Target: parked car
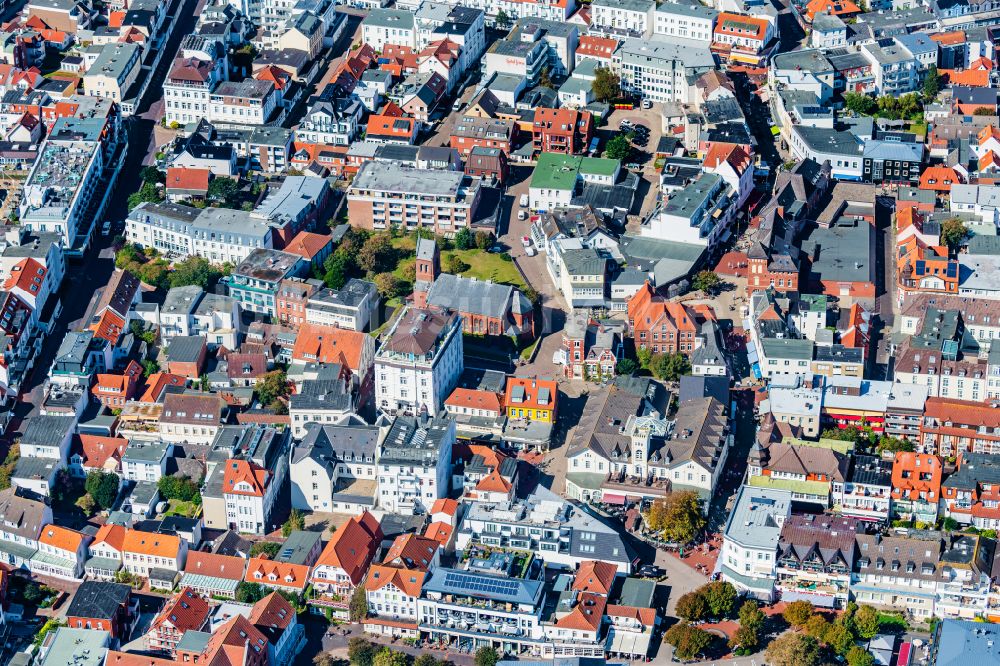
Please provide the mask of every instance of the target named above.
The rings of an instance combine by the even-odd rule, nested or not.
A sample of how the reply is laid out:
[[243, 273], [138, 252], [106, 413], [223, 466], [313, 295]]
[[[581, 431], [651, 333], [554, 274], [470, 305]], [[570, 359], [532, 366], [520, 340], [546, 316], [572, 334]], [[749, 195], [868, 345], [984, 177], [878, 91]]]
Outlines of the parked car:
[[101, 231], [102, 236], [108, 237], [111, 233], [112, 224], [111, 221], [105, 221], [102, 226]]
[[528, 206], [529, 202], [528, 194], [523, 194], [520, 196], [519, 203], [520, 207], [524, 208]]
[[523, 221], [527, 219], [527, 213], [526, 211], [522, 209], [522, 210], [518, 211], [517, 218], [519, 221]]
[[640, 164], [636, 163], [629, 163], [625, 165], [626, 170], [637, 171], [642, 170], [642, 166]]
[[526, 255], [530, 257], [532, 257], [536, 255], [537, 254], [537, 250], [532, 246], [527, 246], [525, 250]]
[[530, 237], [526, 235], [522, 237], [521, 241], [523, 246], [526, 248], [530, 246], [532, 241]]

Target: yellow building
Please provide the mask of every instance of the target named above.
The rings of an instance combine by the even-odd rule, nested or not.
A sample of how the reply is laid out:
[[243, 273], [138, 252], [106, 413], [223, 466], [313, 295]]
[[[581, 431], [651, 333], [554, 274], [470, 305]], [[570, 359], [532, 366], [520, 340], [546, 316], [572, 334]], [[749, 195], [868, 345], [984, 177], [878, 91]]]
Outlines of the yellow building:
[[557, 417], [557, 385], [555, 381], [543, 380], [528, 378], [508, 378], [506, 386], [505, 403], [508, 418], [520, 420], [537, 421], [554, 424]]

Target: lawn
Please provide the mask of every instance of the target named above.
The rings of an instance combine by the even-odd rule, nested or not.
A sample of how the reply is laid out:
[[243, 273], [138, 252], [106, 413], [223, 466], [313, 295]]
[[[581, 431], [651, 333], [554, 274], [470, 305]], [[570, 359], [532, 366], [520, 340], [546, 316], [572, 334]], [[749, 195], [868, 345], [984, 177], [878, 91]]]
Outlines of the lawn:
[[174, 499], [168, 500], [168, 508], [165, 515], [170, 516], [175, 515], [184, 517], [193, 518], [200, 514], [201, 507], [189, 502]]
[[512, 261], [504, 259], [502, 254], [492, 254], [483, 250], [474, 249], [470, 250], [451, 250], [443, 253], [442, 266], [446, 265], [448, 255], [457, 255], [462, 261], [471, 267], [461, 274], [467, 277], [474, 277], [481, 280], [491, 280], [497, 283], [508, 284], [520, 288], [526, 287], [523, 279]]

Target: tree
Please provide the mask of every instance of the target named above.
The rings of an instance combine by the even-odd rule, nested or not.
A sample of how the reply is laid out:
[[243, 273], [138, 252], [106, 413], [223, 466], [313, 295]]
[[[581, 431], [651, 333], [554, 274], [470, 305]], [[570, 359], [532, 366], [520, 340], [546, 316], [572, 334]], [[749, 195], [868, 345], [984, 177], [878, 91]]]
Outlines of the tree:
[[385, 272], [375, 276], [373, 281], [380, 295], [384, 299], [389, 299], [401, 296], [404, 289], [404, 283], [391, 273]]
[[146, 329], [142, 320], [134, 319], [130, 323], [130, 332], [137, 338], [150, 345], [154, 344], [156, 341], [156, 331], [150, 329]]
[[206, 289], [221, 277], [221, 273], [212, 264], [202, 257], [191, 256], [173, 265], [173, 272], [169, 275], [170, 287], [179, 287], [193, 285]]
[[293, 531], [301, 531], [305, 529], [305, 522], [304, 517], [298, 509], [292, 509], [288, 518], [282, 525], [282, 535], [287, 538]]
[[749, 627], [740, 626], [734, 633], [729, 642], [730, 648], [740, 648], [750, 651], [755, 651], [759, 645], [760, 641], [759, 630], [755, 630]]
[[483, 647], [478, 649], [475, 655], [475, 666], [496, 666], [500, 656], [495, 648], [490, 646], [488, 647]]
[[405, 653], [393, 650], [387, 647], [383, 647], [375, 656], [373, 660], [373, 666], [408, 666], [408, 658]]
[[804, 627], [809, 620], [814, 615], [815, 611], [813, 603], [803, 600], [795, 601], [788, 604], [782, 614], [784, 618], [788, 623], [797, 628]]
[[867, 640], [875, 636], [878, 632], [880, 623], [878, 613], [873, 607], [866, 605], [862, 605], [858, 609], [853, 618], [854, 624], [858, 637]]
[[157, 203], [164, 201], [164, 196], [160, 190], [160, 186], [153, 182], [145, 181], [137, 192], [131, 193], [127, 201], [129, 212], [141, 204], [146, 202]]
[[693, 659], [710, 645], [713, 639], [712, 635], [701, 629], [690, 625], [685, 622], [681, 622], [671, 627], [664, 635], [664, 641], [673, 646], [675, 650], [675, 656], [682, 660]]
[[432, 654], [424, 653], [415, 658], [412, 666], [438, 666], [438, 661]]
[[910, 452], [914, 452], [914, 446], [909, 440], [901, 438], [897, 438], [884, 434], [879, 437], [876, 449], [879, 454], [890, 452], [894, 453], [903, 451]]
[[633, 375], [638, 369], [638, 364], [633, 359], [625, 358], [617, 362], [615, 370], [618, 375]]
[[854, 644], [854, 638], [850, 630], [842, 624], [834, 623], [827, 627], [822, 639], [833, 651], [840, 655], [846, 655]]
[[647, 369], [650, 367], [652, 358], [652, 353], [648, 347], [640, 347], [637, 351], [637, 359], [641, 367]]
[[282, 398], [288, 397], [290, 390], [286, 373], [282, 370], [275, 370], [266, 373], [259, 377], [254, 387], [254, 393], [258, 401], [264, 405], [270, 405]]
[[475, 245], [477, 249], [486, 250], [493, 245], [494, 241], [492, 234], [487, 231], [477, 231], [475, 234]]
[[216, 176], [211, 179], [207, 191], [207, 197], [209, 200], [228, 207], [232, 207], [236, 204], [239, 193], [239, 185], [236, 180], [229, 178]]
[[848, 666], [874, 666], [875, 663], [873, 655], [863, 648], [859, 646], [853, 646], [848, 651], [845, 656]]
[[858, 115], [872, 115], [877, 109], [877, 103], [873, 98], [865, 94], [853, 92], [848, 92], [843, 95], [846, 109]]
[[82, 510], [86, 516], [90, 516], [94, 511], [96, 504], [93, 498], [89, 493], [85, 493], [78, 498], [75, 505]]
[[352, 666], [373, 666], [374, 659], [379, 649], [379, 647], [366, 639], [359, 637], [354, 637], [348, 640], [348, 657]]
[[955, 519], [951, 517], [947, 517], [942, 520], [941, 529], [947, 531], [957, 531], [960, 527], [960, 523]]
[[167, 181], [164, 173], [154, 166], [146, 166], [141, 169], [140, 174], [141, 180], [144, 182], [148, 182], [156, 184], [163, 184]]
[[263, 556], [269, 559], [273, 559], [277, 556], [281, 549], [281, 544], [276, 542], [262, 541], [258, 541], [251, 546], [250, 553], [250, 557], [259, 557]]
[[701, 512], [701, 501], [697, 494], [692, 491], [679, 491], [670, 493], [666, 497], [654, 501], [646, 516], [647, 525], [654, 531], [661, 533], [665, 540], [676, 543], [685, 544], [691, 542], [705, 524], [705, 520]]
[[153, 359], [146, 359], [142, 361], [143, 373], [143, 377], [147, 378], [154, 374], [158, 373], [160, 371], [160, 367], [157, 361]]
[[621, 93], [620, 84], [620, 78], [609, 67], [599, 67], [595, 69], [595, 77], [592, 83], [592, 90], [597, 100], [604, 102], [609, 102], [619, 97]]
[[357, 264], [362, 270], [374, 273], [381, 273], [392, 269], [395, 259], [395, 252], [388, 234], [381, 233], [370, 236], [361, 247], [357, 256]]
[[261, 584], [254, 582], [240, 581], [235, 590], [235, 600], [241, 603], [248, 603], [252, 604], [264, 598], [268, 593]]
[[759, 605], [755, 600], [749, 599], [742, 604], [739, 610], [738, 614], [740, 626], [750, 628], [757, 630], [761, 629], [766, 619], [766, 615], [760, 610]]
[[686, 374], [690, 371], [690, 364], [687, 358], [683, 354], [677, 353], [672, 354], [658, 354], [653, 356], [650, 363], [650, 370], [658, 379], [670, 381], [678, 381], [680, 377]]
[[465, 262], [456, 254], [449, 254], [444, 262], [444, 267], [447, 272], [456, 275], [462, 274], [470, 269], [470, 265]]
[[675, 612], [679, 618], [692, 622], [696, 622], [705, 618], [709, 608], [708, 602], [703, 594], [699, 591], [692, 591], [681, 596], [677, 602]]
[[967, 235], [968, 231], [963, 221], [958, 218], [948, 218], [941, 223], [940, 238], [951, 250], [956, 250], [961, 244]]
[[499, 9], [496, 15], [495, 22], [497, 26], [503, 28], [508, 26], [510, 22], [510, 18], [506, 12], [502, 9]]
[[997, 115], [993, 108], [985, 107], [981, 107], [974, 110], [972, 115], [977, 116], [993, 116]]
[[714, 272], [706, 270], [696, 274], [693, 280], [692, 285], [695, 290], [703, 291], [711, 295], [715, 293], [721, 283], [721, 278]]
[[167, 500], [176, 500], [185, 502], [200, 501], [200, 489], [198, 484], [189, 477], [185, 476], [166, 475], [161, 477], [157, 483], [158, 490], [163, 498]]
[[324, 270], [322, 277], [326, 287], [336, 290], [341, 289], [347, 281], [354, 268], [352, 256], [346, 252], [342, 252], [340, 248], [328, 257], [325, 261], [323, 266]]
[[139, 267], [138, 276], [143, 283], [157, 288], [164, 289], [169, 288], [169, 265], [164, 259], [155, 259], [144, 264]]
[[463, 250], [471, 249], [474, 245], [474, 238], [471, 230], [467, 227], [463, 227], [454, 236], [454, 241], [456, 249]]
[[614, 136], [607, 142], [604, 156], [609, 159], [624, 161], [628, 159], [632, 151], [631, 143], [627, 136], [619, 133]]
[[101, 509], [107, 509], [111, 507], [117, 497], [120, 485], [120, 480], [117, 474], [109, 471], [99, 470], [94, 470], [87, 475], [85, 483], [85, 489], [87, 493], [92, 499], [95, 505]]
[[700, 590], [707, 603], [711, 617], [724, 618], [729, 616], [733, 612], [738, 595], [736, 589], [731, 583], [724, 581], [714, 581], [702, 587]]
[[549, 66], [544, 66], [540, 74], [538, 85], [545, 88], [554, 89], [556, 88], [551, 78]]
[[803, 632], [819, 641], [823, 641], [825, 636], [831, 625], [822, 615], [817, 613], [810, 617], [803, 628]]
[[923, 92], [925, 100], [929, 102], [935, 100], [941, 88], [941, 81], [937, 66], [932, 64], [927, 71], [923, 85]]
[[814, 638], [799, 633], [787, 632], [771, 642], [766, 651], [767, 663], [771, 666], [815, 666], [819, 664], [820, 656], [819, 645]]

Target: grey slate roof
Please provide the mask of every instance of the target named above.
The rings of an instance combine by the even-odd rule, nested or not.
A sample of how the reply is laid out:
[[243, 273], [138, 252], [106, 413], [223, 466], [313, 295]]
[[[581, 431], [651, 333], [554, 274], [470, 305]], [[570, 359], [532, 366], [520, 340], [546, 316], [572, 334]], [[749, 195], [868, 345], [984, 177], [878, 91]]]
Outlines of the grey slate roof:
[[0, 491], [0, 529], [6, 532], [17, 535], [26, 539], [37, 539], [43, 526], [43, 522], [46, 518], [46, 505], [42, 502], [19, 495], [14, 487]]
[[379, 437], [379, 428], [375, 426], [354, 424], [346, 425], [332, 425], [308, 424], [307, 433], [300, 443], [294, 448], [291, 460], [292, 464], [302, 461], [305, 457], [310, 457], [322, 464], [369, 459], [374, 463]]
[[57, 446], [66, 439], [67, 434], [75, 425], [75, 420], [73, 416], [51, 415], [37, 415], [28, 419], [21, 441], [22, 444], [45, 446]]
[[515, 291], [512, 286], [458, 276], [447, 273], [441, 273], [430, 287], [427, 296], [427, 302], [432, 305], [448, 308], [464, 313], [501, 319], [505, 317]]
[[125, 603], [130, 595], [131, 589], [128, 585], [116, 583], [89, 580], [83, 582], [75, 593], [67, 611], [67, 617], [74, 617], [100, 619], [113, 619], [121, 605]]

